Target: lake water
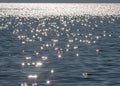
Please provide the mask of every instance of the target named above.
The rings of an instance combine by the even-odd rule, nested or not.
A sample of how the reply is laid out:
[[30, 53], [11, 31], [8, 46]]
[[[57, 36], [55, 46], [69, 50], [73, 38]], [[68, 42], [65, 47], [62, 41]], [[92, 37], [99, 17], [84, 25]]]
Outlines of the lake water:
[[120, 84], [120, 3], [112, 4], [103, 4], [105, 3], [99, 4], [89, 4], [85, 3], [81, 4], [51, 4], [53, 3], [45, 4], [36, 4], [38, 3], [31, 4], [27, 4], [23, 3], [19, 4], [13, 3], [1, 3], [0, 6], [0, 86], [119, 86]]

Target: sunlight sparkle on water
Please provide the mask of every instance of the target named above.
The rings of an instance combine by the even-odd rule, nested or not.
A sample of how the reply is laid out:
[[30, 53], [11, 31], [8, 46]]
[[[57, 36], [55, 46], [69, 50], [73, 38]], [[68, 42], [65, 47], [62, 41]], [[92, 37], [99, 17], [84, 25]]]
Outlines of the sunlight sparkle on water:
[[21, 86], [28, 86], [27, 83], [22, 83]]
[[37, 83], [33, 83], [32, 86], [37, 86]]
[[52, 75], [54, 72], [54, 70], [52, 68], [50, 72], [51, 72]]
[[[52, 14], [57, 15], [86, 15], [84, 14], [97, 15], [101, 16], [110, 15], [116, 15], [120, 14], [120, 9], [119, 4], [115, 5], [117, 4], [107, 4], [103, 3], [102, 5], [98, 3], [97, 4], [95, 3], [88, 4], [86, 3], [82, 3], [76, 4], [78, 3], [74, 4], [76, 3], [72, 4], [68, 4], [62, 3], [64, 4], [54, 3], [55, 4], [47, 3], [49, 4], [45, 3], [36, 3], [32, 4], [32, 3], [27, 4], [23, 3], [19, 4], [13, 3], [8, 4], [6, 3], [1, 3], [0, 8], [11, 8], [11, 10], [6, 10], [2, 9], [1, 13], [0, 11], [1, 16], [5, 16], [6, 12], [8, 16], [9, 15], [13, 15], [26, 16], [32, 17], [32, 16], [36, 17], [34, 16], [47, 15], [54, 15]], [[37, 11], [32, 10], [30, 10], [34, 8], [35, 10], [37, 7]], [[64, 24], [64, 26], [68, 25], [65, 23], [67, 22], [62, 23]], [[14, 10], [16, 8], [19, 10]], [[45, 25], [44, 23], [41, 25]]]
[[26, 57], [25, 56], [26, 60], [30, 60], [32, 58], [30, 57]]
[[23, 63], [21, 63], [22, 66], [26, 66], [25, 65], [24, 61]]
[[27, 77], [30, 79], [37, 79], [38, 77], [38, 75], [36, 74], [32, 75], [28, 75]]
[[41, 56], [42, 60], [47, 60], [49, 58], [46, 56], [42, 56], [42, 58]]
[[79, 55], [77, 52], [76, 54], [77, 58]]
[[[117, 34], [118, 31], [114, 32], [114, 30], [112, 33], [110, 26], [113, 25], [113, 26], [117, 24], [119, 22], [115, 22], [118, 17], [119, 17], [120, 13], [120, 7], [118, 5], [114, 4], [98, 4], [94, 3], [90, 4], [84, 3], [78, 4], [80, 3], [72, 4], [37, 4], [39, 3], [31, 4], [27, 4], [23, 3], [19, 4], [6, 4], [1, 3], [0, 8], [5, 8], [0, 10], [0, 16], [2, 16], [0, 30], [6, 30], [10, 29], [10, 30], [20, 43], [20, 47], [21, 51], [20, 55], [24, 55], [22, 56], [24, 57], [20, 59], [22, 60], [20, 64], [22, 69], [23, 74], [28, 74], [24, 76], [30, 81], [29, 81], [21, 84], [21, 86], [28, 86], [29, 82], [33, 83], [29, 85], [34, 86], [40, 84], [42, 80], [44, 82], [43, 83], [48, 85], [52, 83], [53, 85], [52, 79], [57, 79], [57, 75], [61, 74], [62, 75], [63, 74], [57, 71], [60, 70], [65, 71], [61, 68], [65, 65], [67, 66], [68, 65], [74, 68], [74, 64], [78, 64], [81, 63], [80, 68], [81, 66], [79, 73], [76, 72], [78, 70], [75, 70], [76, 73], [77, 74], [82, 76], [82, 78], [86, 78], [90, 77], [88, 73], [84, 72], [80, 73], [80, 72], [84, 70], [88, 70], [89, 68], [82, 66], [87, 63], [86, 60], [92, 59], [94, 58], [96, 62], [100, 60], [95, 58], [94, 54], [99, 57], [99, 53], [101, 51], [101, 47], [97, 47], [102, 39], [107, 40], [114, 36], [120, 38], [119, 33]], [[12, 18], [8, 19], [3, 17], [6, 16], [11, 16], [12, 14]], [[37, 79], [40, 74], [40, 78], [38, 81]], [[94, 68], [90, 67], [92, 72]], [[109, 25], [104, 27], [105, 26], [103, 24]], [[85, 56], [89, 54], [89, 59], [88, 56]], [[80, 62], [81, 60], [85, 62]], [[64, 72], [63, 75], [65, 75]], [[100, 27], [102, 26], [103, 28]], [[16, 43], [16, 38], [15, 41]], [[49, 79], [51, 80], [46, 80]]]
[[40, 67], [44, 64], [41, 62], [36, 62], [35, 68], [36, 67]]
[[49, 85], [51, 83], [50, 80], [47, 80], [46, 83], [47, 84]]

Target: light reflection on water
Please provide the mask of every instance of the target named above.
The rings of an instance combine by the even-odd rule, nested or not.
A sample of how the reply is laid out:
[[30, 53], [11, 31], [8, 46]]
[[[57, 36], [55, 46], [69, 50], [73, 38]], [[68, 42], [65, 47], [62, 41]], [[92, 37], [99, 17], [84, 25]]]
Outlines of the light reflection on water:
[[[111, 37], [113, 34], [113, 32], [108, 31], [103, 29], [103, 30], [101, 29], [99, 33], [95, 33], [95, 32], [99, 26], [100, 25], [101, 25], [105, 22], [109, 23], [107, 24], [113, 24], [114, 22], [112, 18], [111, 20], [111, 17], [104, 18], [98, 19], [100, 20], [95, 19], [92, 17], [70, 17], [62, 16], [62, 18], [58, 16], [59, 17], [53, 17], [53, 15], [51, 19], [51, 17], [47, 17], [39, 20], [33, 20], [26, 26], [29, 26], [29, 29], [23, 28], [22, 29], [21, 26], [23, 26], [27, 24], [15, 26], [17, 27], [15, 28], [20, 27], [20, 28], [19, 29], [15, 29], [13, 30], [13, 34], [17, 36], [20, 41], [21, 39], [23, 47], [24, 46], [31, 46], [27, 48], [29, 50], [30, 47], [34, 48], [33, 51], [33, 55], [35, 55], [34, 57], [30, 56], [26, 56], [24, 61], [26, 60], [26, 62], [21, 62], [23, 63], [21, 64], [24, 68], [25, 66], [29, 67], [33, 66], [39, 68], [45, 67], [44, 66], [49, 59], [58, 57], [57, 58], [59, 59], [66, 58], [66, 56], [71, 56], [70, 53], [71, 53], [74, 59], [81, 58], [81, 51], [80, 49], [82, 44], [85, 44], [85, 46], [89, 46], [94, 45], [100, 40], [107, 38], [111, 38]], [[41, 74], [39, 74], [39, 71], [43, 72], [42, 71], [42, 69], [38, 70], [39, 69], [33, 69], [35, 70], [28, 71], [26, 71], [34, 74], [29, 74], [28, 72], [28, 79], [37, 79], [37, 78], [41, 80]], [[50, 78], [55, 76], [53, 75], [57, 73], [58, 72], [55, 72], [54, 67], [51, 67], [46, 70], [48, 70], [46, 80], [44, 83], [45, 83], [48, 85], [52, 83], [50, 79]], [[79, 78], [89, 78], [89, 76], [87, 72], [90, 72], [89, 71], [81, 73], [81, 77]], [[101, 49], [96, 48], [94, 51], [94, 53], [99, 54], [100, 50]], [[34, 26], [35, 22], [37, 22], [37, 26], [35, 28]], [[34, 84], [35, 82], [31, 85], [33, 86], [37, 86], [37, 84]], [[35, 62], [30, 62], [34, 60], [31, 59], [35, 59], [37, 61]], [[23, 50], [24, 52], [22, 53], [26, 53], [27, 51], [28, 50]], [[108, 19], [109, 18], [109, 21], [104, 20], [104, 19]], [[67, 22], [67, 24], [62, 24], [65, 22]], [[28, 19], [30, 18], [25, 18], [25, 20]], [[21, 84], [24, 86], [27, 84], [27, 82], [25, 85]], [[69, 21], [73, 21], [72, 23]], [[74, 25], [72, 24], [74, 21]], [[55, 65], [57, 64], [51, 63]], [[49, 81], [48, 79], [47, 77], [49, 77]], [[99, 22], [102, 21], [102, 23]], [[68, 53], [68, 55], [65, 54]], [[35, 72], [36, 70], [37, 72], [37, 73]], [[26, 20], [25, 22], [27, 23]], [[87, 23], [86, 21], [87, 19]], [[59, 21], [59, 25], [58, 23]], [[81, 23], [82, 21], [82, 25]], [[50, 52], [52, 53], [49, 53]], [[52, 57], [53, 56], [55, 57]]]
[[[95, 76], [94, 74], [97, 70], [96, 68], [88, 67], [86, 66], [92, 65], [92, 61], [94, 65], [96, 64], [100, 64], [99, 62], [102, 55], [103, 47], [98, 44], [101, 42], [103, 42], [108, 39], [114, 38], [114, 35], [115, 37], [120, 39], [119, 29], [118, 31], [113, 31], [113, 26], [115, 28], [117, 21], [119, 21], [119, 11], [118, 13], [119, 8], [116, 9], [119, 5], [117, 6], [115, 4], [111, 4], [107, 6], [107, 7], [111, 6], [111, 10], [114, 5], [115, 7], [116, 10], [109, 11], [108, 14], [104, 14], [106, 10], [110, 9], [105, 7], [106, 9], [102, 11], [100, 10], [95, 12], [102, 12], [100, 13], [96, 13], [93, 11], [91, 11], [92, 15], [84, 15], [84, 11], [82, 17], [78, 12], [77, 16], [75, 15], [64, 15], [67, 13], [64, 13], [60, 16], [54, 15], [47, 15], [47, 16], [43, 13], [46, 16], [38, 17], [31, 17], [35, 14], [33, 13], [39, 10], [34, 10], [32, 14], [33, 15], [28, 17], [28, 12], [26, 17], [25, 15], [27, 14], [22, 14], [22, 16], [16, 13], [16, 9], [12, 14], [17, 14], [17, 17], [14, 15], [10, 17], [10, 13], [8, 13], [8, 17], [2, 15], [1, 20], [0, 19], [1, 23], [0, 29], [3, 30], [11, 30], [13, 35], [22, 43], [18, 46], [23, 49], [21, 50], [22, 54], [22, 59], [21, 63], [22, 71], [24, 74], [23, 79], [23, 83], [22, 81], [21, 86], [31, 86], [50, 85], [57, 85], [57, 81], [59, 83], [63, 81], [63, 83], [69, 83], [74, 77], [79, 79], [88, 80], [93, 77], [98, 78], [99, 74]], [[68, 4], [64, 10], [63, 8], [63, 13], [69, 7], [72, 7]], [[75, 4], [77, 10], [79, 10], [77, 9], [83, 6], [83, 5], [79, 7], [78, 3], [76, 6]], [[93, 6], [93, 4], [89, 6], [93, 9], [95, 5], [95, 3]], [[48, 14], [50, 13], [54, 13], [54, 11], [49, 11]], [[4, 13], [4, 9], [0, 12], [0, 13]], [[93, 76], [89, 74], [91, 72], [93, 72]], [[70, 77], [69, 79], [64, 76], [68, 76], [67, 75]], [[99, 4], [98, 8], [101, 9], [101, 7]], [[51, 9], [55, 9], [56, 5]], [[15, 3], [11, 9], [15, 8], [14, 7]], [[7, 10], [6, 13], [12, 10]], [[77, 69], [74, 69], [75, 66], [77, 66]], [[96, 65], [100, 68], [101, 66]], [[42, 15], [38, 13], [37, 15]], [[117, 13], [115, 17], [114, 14]], [[88, 58], [86, 60], [86, 57], [90, 57]], [[101, 82], [104, 79], [102, 78]], [[85, 11], [88, 12], [89, 14], [89, 11]], [[86, 7], [83, 8], [86, 9]], [[23, 8], [26, 9], [28, 8]], [[25, 77], [25, 82], [24, 80]]]
[[[75, 3], [71, 4], [67, 3], [69, 4], [62, 3], [62, 4], [57, 3], [51, 4], [53, 3], [37, 3], [31, 4], [33, 3], [26, 3], [28, 4], [24, 3], [1, 3], [0, 7], [1, 11], [0, 12], [0, 16], [6, 16], [10, 15], [19, 16], [17, 15], [24, 17], [38, 17], [46, 15], [48, 16], [49, 15], [68, 15], [73, 16], [88, 15], [101, 16], [110, 15], [119, 16], [120, 12], [120, 4], [118, 3], [101, 3], [103, 4], [95, 3], [77, 3], [79, 4]], [[63, 23], [66, 27], [67, 22], [64, 21]], [[85, 19], [86, 22], [89, 20]], [[71, 19], [71, 23], [73, 22]], [[100, 21], [101, 23], [103, 22], [101, 21]], [[22, 24], [22, 22], [19, 23]], [[74, 25], [74, 24], [75, 23], [71, 24]], [[87, 25], [86, 23], [85, 25]], [[62, 20], [62, 17], [61, 18]], [[44, 25], [44, 22], [43, 23]]]

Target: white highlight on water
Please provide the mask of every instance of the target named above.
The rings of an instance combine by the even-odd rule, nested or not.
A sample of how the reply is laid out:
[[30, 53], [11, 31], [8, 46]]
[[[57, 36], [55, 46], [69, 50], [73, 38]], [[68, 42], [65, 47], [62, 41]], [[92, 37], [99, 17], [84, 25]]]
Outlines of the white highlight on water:
[[72, 15], [70, 16], [77, 15], [86, 15], [101, 16], [112, 15], [116, 15], [116, 16], [120, 15], [120, 4], [118, 3], [101, 3], [103, 4], [99, 3], [66, 3], [68, 4], [62, 3], [0, 3], [0, 16], [14, 16], [31, 17], [36, 17], [46, 15]]
[[39, 78], [38, 77], [38, 75], [36, 74], [34, 75], [28, 75], [28, 78], [33, 79]]

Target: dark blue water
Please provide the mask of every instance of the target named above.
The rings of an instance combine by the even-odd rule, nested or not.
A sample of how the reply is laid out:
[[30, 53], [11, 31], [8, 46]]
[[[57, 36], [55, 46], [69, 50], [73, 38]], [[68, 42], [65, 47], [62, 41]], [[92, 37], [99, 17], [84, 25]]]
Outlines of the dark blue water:
[[85, 15], [87, 16], [46, 16], [38, 18], [28, 17], [0, 17], [0, 86], [57, 86], [120, 86], [120, 18], [116, 16], [91, 16]]

